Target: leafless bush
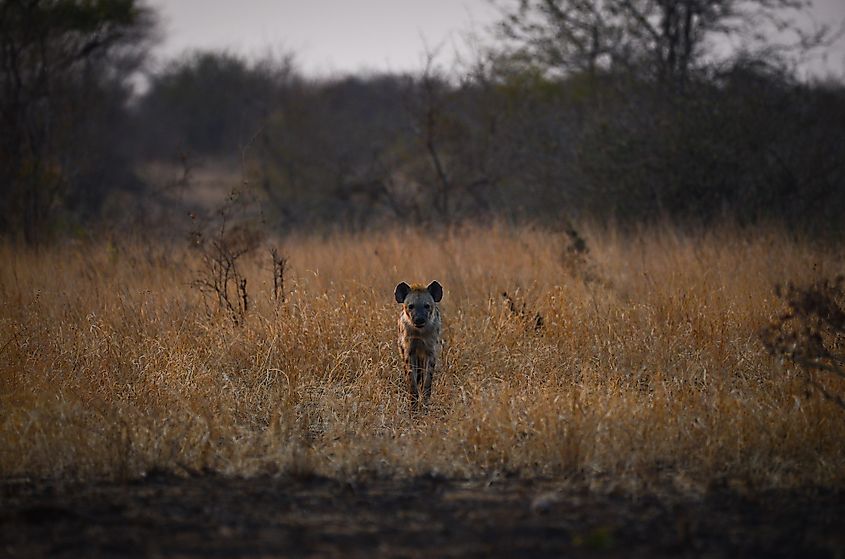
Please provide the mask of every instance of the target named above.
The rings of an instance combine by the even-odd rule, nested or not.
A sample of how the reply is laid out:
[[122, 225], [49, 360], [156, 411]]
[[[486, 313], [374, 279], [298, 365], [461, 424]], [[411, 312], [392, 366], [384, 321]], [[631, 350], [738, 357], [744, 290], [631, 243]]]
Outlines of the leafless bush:
[[273, 272], [273, 298], [277, 305], [285, 303], [284, 276], [288, 261], [286, 257], [280, 255], [276, 247], [272, 247], [270, 250], [272, 260]]
[[589, 256], [590, 250], [585, 240], [580, 234], [572, 225], [567, 223], [563, 231], [565, 236], [564, 246], [561, 252], [561, 262], [565, 270], [577, 275], [581, 275], [590, 265]]
[[201, 253], [201, 265], [192, 284], [198, 290], [216, 301], [218, 309], [225, 311], [236, 324], [242, 324], [249, 309], [250, 303], [247, 287], [247, 280], [241, 270], [239, 261], [243, 257], [257, 249], [261, 241], [261, 235], [247, 224], [232, 224], [232, 218], [241, 208], [242, 200], [238, 191], [234, 189], [227, 198], [223, 207], [218, 211], [219, 225], [211, 235], [206, 234], [201, 227], [196, 227], [191, 234], [192, 245]]
[[604, 279], [591, 255], [590, 246], [573, 224], [566, 220], [563, 225], [562, 234], [562, 247], [560, 251], [560, 263], [565, 273], [574, 278], [579, 279], [586, 284], [594, 283], [607, 286], [608, 282]]
[[845, 410], [845, 398], [824, 379], [834, 377], [845, 380], [845, 351], [845, 276], [840, 275], [833, 279], [820, 280], [806, 287], [801, 287], [790, 283], [784, 288], [776, 286], [776, 294], [786, 302], [787, 310], [762, 331], [762, 338], [766, 347], [772, 354], [784, 357], [799, 365], [805, 373], [808, 386], [818, 391], [828, 400]]
[[530, 319], [531, 314], [526, 302], [521, 299], [517, 301], [519, 297], [518, 293], [513, 297], [504, 290], [501, 294], [504, 304], [511, 316], [523, 321], [527, 324], [533, 326], [534, 331], [538, 333], [542, 331], [545, 322], [543, 317], [537, 310], [533, 315]]

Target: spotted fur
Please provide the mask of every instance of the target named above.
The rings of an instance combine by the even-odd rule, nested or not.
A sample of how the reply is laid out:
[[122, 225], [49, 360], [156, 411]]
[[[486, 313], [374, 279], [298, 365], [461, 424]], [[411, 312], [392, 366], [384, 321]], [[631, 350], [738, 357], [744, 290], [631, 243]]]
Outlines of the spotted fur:
[[441, 330], [442, 326], [440, 310], [438, 304], [442, 300], [443, 291], [441, 286], [436, 280], [426, 286], [419, 284], [409, 285], [404, 282], [397, 285], [394, 293], [396, 301], [403, 306], [398, 322], [398, 346], [408, 378], [412, 409], [417, 409], [422, 391], [423, 404], [427, 405], [430, 399], [432, 381], [442, 346]]

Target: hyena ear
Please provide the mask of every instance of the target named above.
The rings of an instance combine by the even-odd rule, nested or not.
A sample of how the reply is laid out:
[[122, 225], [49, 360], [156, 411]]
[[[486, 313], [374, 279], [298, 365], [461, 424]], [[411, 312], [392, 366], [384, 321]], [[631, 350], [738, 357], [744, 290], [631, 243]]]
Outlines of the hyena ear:
[[427, 289], [432, 296], [435, 302], [440, 302], [442, 298], [443, 294], [443, 289], [441, 285], [437, 281], [433, 281], [428, 285]]
[[410, 291], [410, 286], [404, 282], [400, 282], [396, 287], [394, 292], [395, 298], [398, 303], [404, 303], [405, 299]]

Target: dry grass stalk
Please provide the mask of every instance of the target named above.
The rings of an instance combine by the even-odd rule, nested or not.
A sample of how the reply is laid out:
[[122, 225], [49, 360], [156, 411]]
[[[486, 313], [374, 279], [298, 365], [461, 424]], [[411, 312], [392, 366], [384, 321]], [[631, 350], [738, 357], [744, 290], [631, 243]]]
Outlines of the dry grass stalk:
[[[636, 487], [667, 477], [693, 488], [728, 477], [759, 485], [842, 484], [845, 479], [845, 427], [840, 410], [821, 399], [807, 398], [800, 370], [769, 355], [757, 335], [781, 310], [770, 286], [788, 281], [805, 282], [842, 273], [844, 252], [795, 241], [776, 231], [718, 231], [692, 238], [666, 228], [630, 235], [582, 228], [592, 260], [606, 282], [586, 282], [565, 271], [555, 233], [494, 226], [486, 229], [467, 227], [439, 238], [413, 231], [286, 239], [286, 313], [277, 313], [278, 286], [258, 257], [247, 254], [238, 263], [252, 290], [249, 312], [237, 328], [225, 315], [206, 314], [202, 295], [190, 287], [202, 255], [175, 249], [164, 263], [145, 246], [71, 246], [35, 253], [3, 245], [0, 254], [0, 476], [136, 477], [153, 470], [251, 475], [270, 472], [340, 476], [436, 474], [479, 477], [511, 472], [522, 475], [577, 476]], [[445, 347], [429, 413], [412, 421], [395, 346], [395, 312], [392, 289], [398, 279], [438, 277], [444, 287]], [[538, 332], [500, 303], [499, 293], [516, 289], [544, 319]], [[830, 379], [829, 389], [842, 389], [840, 379]]]

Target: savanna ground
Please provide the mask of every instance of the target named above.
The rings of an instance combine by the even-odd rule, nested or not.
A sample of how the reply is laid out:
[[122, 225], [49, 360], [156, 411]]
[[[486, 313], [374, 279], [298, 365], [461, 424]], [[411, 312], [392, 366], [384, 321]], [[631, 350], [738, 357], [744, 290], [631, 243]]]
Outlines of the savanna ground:
[[[773, 286], [792, 282], [803, 284], [845, 272], [843, 248], [802, 240], [773, 228], [684, 234], [667, 227], [622, 234], [611, 229], [584, 228], [587, 251], [569, 234], [524, 227], [459, 227], [449, 232], [391, 231], [355, 235], [291, 236], [278, 245], [286, 258], [283, 294], [274, 291], [272, 261], [266, 249], [239, 258], [250, 302], [244, 317], [220, 308], [216, 294], [200, 292], [195, 282], [209, 278], [201, 250], [137, 241], [70, 245], [37, 251], [0, 247], [0, 465], [4, 553], [27, 555], [300, 555], [345, 554], [435, 555], [588, 554], [842, 555], [845, 527], [845, 412], [809, 389], [804, 371], [766, 351], [760, 332], [784, 311]], [[411, 415], [395, 346], [396, 282], [435, 280], [443, 284], [446, 347], [428, 413]], [[842, 392], [839, 378], [822, 378], [827, 390]]]

